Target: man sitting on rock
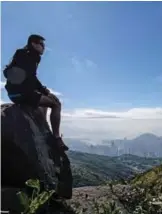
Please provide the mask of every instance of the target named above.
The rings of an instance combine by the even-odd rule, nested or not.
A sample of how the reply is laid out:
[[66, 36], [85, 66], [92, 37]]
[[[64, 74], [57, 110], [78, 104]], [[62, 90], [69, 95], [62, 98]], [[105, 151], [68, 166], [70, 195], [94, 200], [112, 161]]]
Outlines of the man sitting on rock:
[[16, 51], [10, 64], [6, 67], [4, 71], [4, 75], [7, 80], [5, 87], [8, 93], [10, 100], [16, 104], [21, 104], [30, 106], [34, 107], [43, 107], [52, 109], [51, 113], [50, 118], [53, 134], [58, 145], [61, 151], [67, 151], [68, 147], [64, 143], [59, 133], [61, 116], [61, 104], [59, 100], [55, 95], [51, 94], [47, 88], [41, 84], [36, 75], [37, 68], [41, 59], [41, 55], [44, 53], [45, 47], [44, 41], [46, 40], [42, 36], [38, 35], [31, 35], [28, 39], [27, 44], [25, 47]]

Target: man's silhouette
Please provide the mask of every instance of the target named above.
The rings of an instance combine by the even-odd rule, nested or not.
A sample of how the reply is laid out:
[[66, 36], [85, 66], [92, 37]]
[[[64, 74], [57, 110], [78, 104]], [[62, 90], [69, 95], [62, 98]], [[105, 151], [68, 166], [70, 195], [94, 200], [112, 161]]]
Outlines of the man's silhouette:
[[8, 95], [11, 101], [17, 104], [21, 104], [30, 106], [35, 107], [47, 107], [52, 109], [51, 113], [50, 118], [53, 134], [58, 145], [60, 150], [65, 151], [69, 149], [64, 143], [60, 134], [61, 108], [61, 104], [59, 100], [55, 95], [51, 94], [49, 90], [44, 86], [41, 83], [38, 79], [36, 75], [37, 68], [41, 60], [41, 55], [44, 53], [45, 47], [44, 41], [46, 40], [42, 36], [38, 35], [31, 35], [28, 39], [27, 44], [24, 48], [16, 50], [16, 51], [10, 64], [6, 67], [4, 71], [4, 75], [7, 80], [5, 87], [8, 93]]

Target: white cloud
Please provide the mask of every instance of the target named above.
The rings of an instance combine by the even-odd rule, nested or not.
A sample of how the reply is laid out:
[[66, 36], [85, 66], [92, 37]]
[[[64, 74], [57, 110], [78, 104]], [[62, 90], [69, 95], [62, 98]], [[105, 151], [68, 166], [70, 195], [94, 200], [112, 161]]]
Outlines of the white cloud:
[[3, 89], [4, 89], [4, 87], [6, 83], [7, 82], [1, 81], [0, 84], [0, 88]]
[[[93, 142], [97, 142], [103, 139], [122, 138], [127, 137], [132, 138], [143, 133], [148, 132], [156, 134], [162, 137], [162, 107], [157, 107], [155, 108], [133, 108], [126, 111], [104, 111], [100, 109], [77, 109], [69, 110], [63, 109], [62, 114], [61, 131], [64, 135], [64, 137], [87, 138], [93, 141]], [[48, 89], [53, 93], [61, 100], [60, 97], [63, 97], [62, 93], [52, 90], [54, 89]], [[49, 108], [47, 118], [49, 122], [50, 109]], [[3, 88], [5, 83], [1, 81], [1, 88]], [[0, 100], [1, 104], [6, 102], [4, 100]]]
[[145, 120], [141, 119], [133, 119], [135, 120], [129, 119], [103, 119], [99, 118], [101, 119], [85, 120], [78, 119], [68, 120], [62, 120], [61, 127], [61, 129], [65, 137], [69, 137], [86, 138], [93, 140], [94, 142], [105, 139], [124, 138], [124, 137], [131, 138], [135, 137], [143, 133], [153, 133], [160, 136], [161, 135], [162, 135], [161, 129], [162, 131], [162, 118], [161, 120], [149, 119]]
[[57, 96], [63, 96], [61, 92], [56, 91], [52, 90], [54, 89], [48, 88], [52, 94], [53, 94]]
[[89, 68], [93, 68], [93, 69], [97, 67], [97, 65], [92, 61], [88, 59], [86, 59], [85, 62], [87, 67]]
[[104, 119], [108, 118], [112, 118], [131, 119], [162, 119], [162, 108], [160, 107], [156, 107], [158, 108], [133, 108], [127, 111], [120, 111], [116, 112], [110, 111], [105, 111], [93, 109], [75, 109], [71, 111], [65, 111], [62, 115], [66, 118], [64, 119], [71, 118], [85, 119], [100, 118]]
[[85, 71], [89, 70], [87, 71], [93, 70], [97, 68], [97, 66], [92, 60], [86, 59], [81, 60], [76, 57], [72, 57], [71, 60], [72, 64], [74, 68], [77, 73], [83, 73], [81, 72]]
[[4, 104], [5, 102], [5, 100], [4, 102], [1, 98], [0, 101], [0, 105]]
[[[135, 137], [143, 133], [153, 133], [159, 136], [162, 136], [162, 108], [136, 108], [126, 111], [120, 112], [111, 112], [107, 111], [107, 112], [101, 110], [87, 109], [76, 109], [72, 111], [63, 111], [62, 114], [61, 131], [64, 135], [64, 137], [85, 139], [89, 139], [94, 142], [98, 142], [103, 139], [125, 138], [123, 137], [131, 138]], [[47, 120], [49, 121], [50, 110], [49, 109]]]
[[[0, 86], [1, 90], [3, 90], [6, 83], [7, 82], [1, 81], [0, 82]], [[5, 103], [6, 102], [1, 99], [3, 98], [0, 98], [0, 105]], [[0, 93], [0, 95], [1, 95], [1, 94]]]
[[83, 66], [81, 62], [75, 57], [72, 57], [71, 61], [74, 68], [77, 73], [79, 73], [83, 70]]
[[62, 117], [61, 130], [65, 137], [83, 138], [87, 138], [92, 140], [95, 142], [102, 139], [124, 138], [125, 137], [132, 138], [146, 132], [153, 133], [157, 135], [162, 136], [162, 108], [136, 108], [126, 111], [120, 112], [113, 112], [90, 109], [78, 109], [71, 111], [62, 111]]
[[52, 50], [52, 48], [51, 48], [47, 46], [46, 45], [45, 51], [51, 52]]

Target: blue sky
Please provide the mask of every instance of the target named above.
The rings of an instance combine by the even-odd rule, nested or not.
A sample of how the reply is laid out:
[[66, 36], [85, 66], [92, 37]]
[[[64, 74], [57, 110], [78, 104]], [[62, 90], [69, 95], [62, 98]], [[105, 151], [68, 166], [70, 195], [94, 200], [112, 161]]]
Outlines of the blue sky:
[[159, 80], [162, 75], [162, 24], [162, 3], [160, 2], [75, 2], [2, 2], [2, 67], [9, 60], [16, 49], [21, 47], [25, 44], [27, 36], [33, 33], [39, 33], [46, 38], [46, 43], [50, 50], [46, 52], [37, 74], [44, 84], [53, 89], [59, 91], [72, 102], [67, 103], [68, 107], [93, 107], [106, 108], [125, 103], [125, 107], [142, 106], [162, 106], [162, 82]]
[[[118, 111], [135, 108], [153, 108], [162, 106], [162, 12], [162, 2], [2, 2], [2, 67], [6, 64], [12, 56], [15, 50], [24, 46], [27, 38], [32, 33], [37, 33], [43, 35], [46, 39], [47, 50], [38, 69], [38, 77], [46, 86], [58, 92], [62, 93], [64, 101], [63, 106], [66, 109], [99, 109], [103, 111], [111, 110]], [[7, 100], [5, 90], [2, 90], [2, 100]], [[4, 80], [2, 74], [2, 81]]]

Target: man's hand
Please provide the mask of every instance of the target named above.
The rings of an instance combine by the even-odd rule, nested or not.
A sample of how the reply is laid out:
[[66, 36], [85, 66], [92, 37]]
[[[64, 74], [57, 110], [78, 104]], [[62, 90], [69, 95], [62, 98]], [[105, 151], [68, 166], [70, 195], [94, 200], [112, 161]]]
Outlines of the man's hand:
[[47, 87], [43, 86], [43, 91], [41, 92], [45, 95], [49, 95], [50, 93], [50, 91]]

